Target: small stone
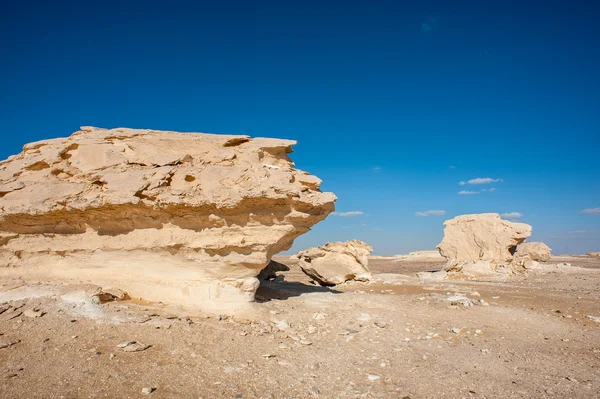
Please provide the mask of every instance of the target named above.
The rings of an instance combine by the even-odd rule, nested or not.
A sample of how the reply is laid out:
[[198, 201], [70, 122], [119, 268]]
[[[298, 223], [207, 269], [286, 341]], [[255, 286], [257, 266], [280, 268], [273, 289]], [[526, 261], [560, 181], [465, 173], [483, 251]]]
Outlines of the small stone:
[[116, 346], [125, 352], [136, 352], [143, 351], [149, 348], [152, 345], [147, 345], [139, 342], [133, 341], [125, 341], [121, 343]]
[[72, 339], [75, 339], [79, 337], [76, 335], [71, 336]]
[[475, 332], [475, 334], [481, 334], [482, 332], [482, 330], [478, 329], [476, 329]]
[[323, 320], [328, 316], [324, 313], [316, 313], [313, 315], [313, 319], [318, 320]]
[[452, 332], [456, 334], [459, 334], [461, 331], [461, 329], [456, 327], [455, 327], [451, 329], [451, 333]]
[[142, 388], [141, 393], [145, 395], [149, 395], [155, 391], [156, 389], [157, 388], [148, 387], [144, 387], [146, 388]]
[[373, 324], [378, 327], [384, 329], [382, 328], [386, 328], [388, 325], [389, 324], [383, 321], [377, 321]]
[[366, 321], [370, 320], [370, 315], [365, 313], [361, 313], [360, 316], [357, 317], [356, 320], [361, 321]]
[[290, 326], [288, 322], [284, 320], [282, 320], [276, 323], [276, 327], [280, 330], [286, 330], [290, 328]]
[[33, 309], [28, 309], [23, 312], [24, 317], [25, 316], [31, 318], [38, 318], [43, 316], [45, 314], [42, 311]]
[[16, 340], [10, 339], [6, 337], [2, 336], [0, 336], [0, 349], [4, 348], [9, 347], [16, 344], [20, 342], [20, 340]]
[[264, 354], [261, 356], [265, 358], [269, 359], [267, 358], [273, 358], [277, 356], [273, 354]]
[[117, 357], [116, 356], [116, 355], [112, 353], [109, 355], [109, 359], [112, 360]]
[[369, 381], [375, 381], [380, 379], [381, 377], [377, 375], [375, 375], [369, 374], [371, 375], [367, 375], [369, 376], [367, 377]]
[[312, 345], [312, 342], [307, 340], [300, 340], [299, 342], [303, 345], [307, 346]]

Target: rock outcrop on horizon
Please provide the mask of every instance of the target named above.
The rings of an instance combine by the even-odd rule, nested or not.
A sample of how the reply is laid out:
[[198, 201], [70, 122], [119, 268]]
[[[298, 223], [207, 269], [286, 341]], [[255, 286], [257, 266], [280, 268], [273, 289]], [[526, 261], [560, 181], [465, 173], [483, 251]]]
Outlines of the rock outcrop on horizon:
[[529, 224], [511, 222], [500, 218], [500, 215], [493, 213], [475, 214], [458, 216], [445, 222], [444, 236], [442, 241], [438, 246], [441, 255], [448, 260], [443, 271], [470, 275], [489, 274], [497, 272], [510, 272], [522, 268], [516, 260], [514, 255], [518, 245], [524, 242], [526, 238], [530, 236], [532, 228]]
[[551, 260], [551, 248], [542, 242], [526, 242], [518, 245], [515, 255], [518, 258], [525, 258], [530, 259], [537, 262], [547, 262]]
[[132, 297], [205, 309], [236, 309], [253, 300], [259, 282], [256, 277], [276, 253], [289, 249], [295, 239], [334, 210], [335, 195], [319, 191], [321, 179], [296, 169], [288, 156], [295, 141], [230, 135], [200, 134], [119, 128], [110, 130], [91, 127], [84, 127], [69, 137], [42, 141], [25, 145], [22, 152], [0, 163], [0, 276], [39, 280], [77, 281], [121, 288]]
[[338, 242], [328, 243], [323, 246], [308, 249], [300, 252], [294, 257], [300, 260], [299, 265], [304, 273], [320, 285], [329, 286], [340, 284], [350, 280], [361, 281], [369, 281], [372, 277], [368, 267], [368, 256], [373, 250], [371, 246], [359, 240], [354, 240], [346, 242]]

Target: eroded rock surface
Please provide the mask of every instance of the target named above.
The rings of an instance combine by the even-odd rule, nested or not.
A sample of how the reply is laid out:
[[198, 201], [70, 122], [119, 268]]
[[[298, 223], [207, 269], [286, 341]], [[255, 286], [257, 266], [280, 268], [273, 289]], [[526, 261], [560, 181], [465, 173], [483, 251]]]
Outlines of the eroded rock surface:
[[0, 163], [0, 275], [36, 279], [72, 280], [122, 288], [132, 297], [209, 309], [235, 308], [253, 300], [258, 283], [257, 276], [274, 254], [290, 248], [294, 239], [325, 218], [334, 208], [335, 195], [319, 191], [320, 179], [296, 169], [288, 156], [295, 141], [241, 136], [185, 133], [120, 128], [111, 130], [88, 127], [83, 128], [69, 137], [42, 141], [24, 145], [23, 152]]
[[531, 226], [523, 223], [516, 223], [501, 219], [497, 213], [462, 215], [445, 222], [444, 237], [442, 241], [438, 246], [441, 255], [448, 260], [444, 270], [448, 272], [479, 275], [500, 272], [510, 272], [521, 268], [514, 256], [517, 246], [531, 235]]
[[328, 286], [340, 284], [350, 280], [363, 281], [369, 281], [372, 277], [368, 267], [368, 255], [373, 251], [371, 246], [361, 241], [355, 240], [345, 242], [340, 242], [328, 243], [323, 246], [308, 249], [300, 252], [295, 256], [299, 261], [299, 265], [304, 273], [321, 285]]
[[527, 258], [533, 261], [542, 262], [547, 262], [551, 260], [551, 248], [542, 242], [526, 242], [518, 245], [515, 255], [518, 258]]

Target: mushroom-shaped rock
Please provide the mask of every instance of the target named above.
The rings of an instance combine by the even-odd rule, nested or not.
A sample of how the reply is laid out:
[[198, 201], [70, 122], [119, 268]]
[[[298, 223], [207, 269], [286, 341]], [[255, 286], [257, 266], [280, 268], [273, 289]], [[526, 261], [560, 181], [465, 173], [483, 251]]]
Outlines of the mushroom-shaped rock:
[[499, 215], [494, 213], [474, 214], [458, 216], [445, 222], [444, 236], [442, 241], [438, 246], [441, 255], [448, 260], [444, 269], [447, 272], [461, 272], [465, 274], [488, 274], [504, 271], [511, 271], [521, 268], [515, 260], [514, 255], [518, 245], [531, 235], [531, 226], [523, 223], [516, 223], [501, 219]]
[[518, 258], [528, 258], [533, 261], [542, 262], [547, 262], [551, 260], [551, 248], [542, 242], [525, 242], [525, 243], [518, 245], [515, 255]]
[[134, 297], [197, 308], [233, 311], [252, 301], [259, 283], [256, 277], [275, 253], [289, 249], [295, 239], [334, 210], [335, 195], [319, 191], [320, 180], [294, 168], [288, 155], [296, 141], [242, 136], [187, 133], [119, 128], [110, 130], [90, 127], [83, 128], [69, 137], [37, 142], [25, 145], [22, 152], [0, 163], [0, 275], [30, 279], [86, 282], [102, 286], [118, 286]]
[[340, 242], [328, 243], [323, 246], [308, 249], [300, 252], [295, 256], [299, 261], [299, 265], [303, 272], [319, 284], [325, 286], [330, 286], [340, 284], [350, 280], [363, 281], [369, 281], [371, 278], [371, 274], [368, 268], [368, 256], [372, 251], [372, 247], [361, 241], [354, 240], [346, 242]]

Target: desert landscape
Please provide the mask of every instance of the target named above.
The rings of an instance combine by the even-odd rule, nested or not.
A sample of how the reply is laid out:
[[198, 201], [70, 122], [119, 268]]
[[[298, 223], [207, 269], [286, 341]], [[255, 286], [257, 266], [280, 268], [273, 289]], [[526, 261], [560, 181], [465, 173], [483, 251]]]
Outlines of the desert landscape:
[[335, 211], [336, 195], [320, 191], [321, 179], [295, 168], [290, 156], [295, 141], [237, 136], [121, 128], [107, 129], [85, 126], [70, 136], [26, 144], [22, 152], [0, 163], [0, 398], [453, 398], [592, 398], [600, 393], [600, 258], [596, 251], [580, 256], [554, 254], [546, 244], [529, 240], [533, 226], [504, 219], [494, 213], [459, 215], [444, 222], [444, 234], [439, 246], [402, 255], [372, 256], [373, 248], [363, 241], [330, 242], [286, 256], [277, 255], [291, 248], [295, 239]]

